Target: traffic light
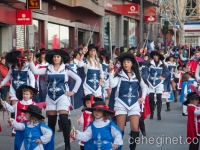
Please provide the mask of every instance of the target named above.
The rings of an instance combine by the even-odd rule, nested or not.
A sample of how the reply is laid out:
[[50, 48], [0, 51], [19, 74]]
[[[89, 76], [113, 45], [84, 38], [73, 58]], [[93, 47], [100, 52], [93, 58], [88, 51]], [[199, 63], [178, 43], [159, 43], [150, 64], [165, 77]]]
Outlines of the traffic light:
[[106, 23], [105, 32], [108, 37], [109, 37], [110, 33], [110, 23], [108, 22]]
[[167, 35], [168, 31], [169, 23], [169, 21], [165, 21], [163, 27], [163, 35]]

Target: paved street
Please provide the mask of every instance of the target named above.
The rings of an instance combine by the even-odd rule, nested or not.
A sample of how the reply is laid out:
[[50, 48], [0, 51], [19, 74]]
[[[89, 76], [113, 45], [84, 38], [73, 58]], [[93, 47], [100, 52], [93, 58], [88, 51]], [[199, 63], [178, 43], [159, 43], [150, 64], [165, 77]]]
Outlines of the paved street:
[[[143, 144], [138, 145], [137, 148], [139, 150], [155, 150], [159, 149], [166, 150], [175, 150], [173, 149], [182, 150], [186, 150], [188, 149], [188, 145], [184, 144], [180, 144], [180, 142], [185, 143], [186, 131], [186, 125], [187, 117], [183, 117], [181, 111], [181, 105], [182, 104], [178, 103], [171, 102], [171, 111], [169, 112], [165, 112], [166, 107], [165, 103], [163, 104], [162, 113], [162, 120], [160, 121], [157, 120], [157, 116], [155, 114], [155, 119], [151, 121], [148, 117], [145, 121], [146, 127], [147, 137], [148, 138], [143, 140]], [[11, 135], [11, 129], [8, 129], [4, 124], [2, 118], [2, 112], [0, 115], [0, 121], [2, 125], [2, 130], [3, 130], [0, 134], [0, 150], [11, 150], [13, 149], [13, 145], [14, 139]], [[56, 144], [55, 147], [56, 150], [64, 150], [64, 146], [62, 135], [62, 133], [60, 133], [56, 132], [55, 141]], [[130, 129], [129, 128], [129, 123], [128, 123], [125, 131], [124, 142], [123, 150], [128, 150], [129, 148], [128, 140], [129, 136]], [[77, 142], [73, 142], [72, 145], [72, 150], [79, 150], [79, 146], [78, 146]], [[177, 137], [173, 139], [174, 144], [172, 144], [172, 139], [173, 137]], [[164, 137], [168, 137], [167, 141], [165, 141]], [[180, 136], [182, 136], [182, 140], [180, 141]], [[170, 143], [170, 139], [168, 138], [171, 138], [171, 145]], [[156, 139], [157, 137], [161, 137], [160, 138]], [[163, 141], [162, 143], [161, 145], [161, 140]], [[157, 144], [156, 145], [156, 141], [157, 139]], [[147, 144], [145, 143], [149, 141]], [[165, 143], [168, 142], [168, 144]], [[72, 114], [73, 116], [73, 111]]]

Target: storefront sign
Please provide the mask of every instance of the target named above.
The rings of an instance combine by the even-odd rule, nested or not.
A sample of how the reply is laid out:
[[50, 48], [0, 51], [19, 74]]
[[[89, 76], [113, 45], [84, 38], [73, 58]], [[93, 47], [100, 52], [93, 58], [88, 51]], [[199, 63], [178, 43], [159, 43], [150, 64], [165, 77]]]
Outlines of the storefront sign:
[[16, 13], [16, 24], [19, 25], [32, 25], [32, 10], [17, 10]]
[[114, 1], [106, 0], [105, 0], [104, 5], [105, 9], [119, 14], [124, 15], [130, 15], [128, 16], [133, 15], [139, 15], [139, 5], [137, 4], [120, 4]]
[[41, 9], [41, 0], [27, 0], [27, 9]]
[[138, 15], [139, 13], [139, 5], [137, 4], [124, 4], [122, 5], [123, 9], [123, 15]]
[[144, 21], [150, 23], [152, 23], [156, 22], [156, 16], [144, 16]]

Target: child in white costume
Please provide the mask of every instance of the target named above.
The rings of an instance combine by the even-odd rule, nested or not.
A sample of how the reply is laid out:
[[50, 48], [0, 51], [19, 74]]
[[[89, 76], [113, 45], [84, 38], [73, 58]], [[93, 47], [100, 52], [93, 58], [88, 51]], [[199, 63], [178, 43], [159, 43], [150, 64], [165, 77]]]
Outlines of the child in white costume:
[[94, 119], [94, 120], [88, 127], [84, 132], [76, 131], [78, 130], [75, 131], [77, 139], [85, 142], [85, 149], [90, 150], [95, 150], [99, 149], [104, 150], [118, 149], [118, 146], [123, 145], [122, 133], [121, 132], [120, 128], [110, 120], [110, 115], [114, 114], [112, 113], [114, 112], [110, 111], [108, 106], [103, 102], [100, 101], [93, 104], [92, 107], [87, 109], [88, 111], [92, 111], [92, 115]]
[[19, 144], [20, 150], [54, 150], [53, 133], [51, 129], [43, 123], [43, 121], [44, 117], [41, 115], [42, 113], [40, 108], [35, 105], [29, 105], [27, 109], [20, 109], [20, 111], [24, 112], [26, 117], [27, 121], [22, 123], [18, 123], [15, 119], [11, 119], [11, 122], [16, 130], [24, 131], [24, 135], [23, 139], [16, 139], [18, 140], [17, 144]]

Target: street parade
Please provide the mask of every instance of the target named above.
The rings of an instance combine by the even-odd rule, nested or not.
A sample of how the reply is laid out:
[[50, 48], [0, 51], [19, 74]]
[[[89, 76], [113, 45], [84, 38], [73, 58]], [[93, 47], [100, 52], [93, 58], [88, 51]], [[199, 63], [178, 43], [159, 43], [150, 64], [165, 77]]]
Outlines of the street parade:
[[58, 0], [51, 1], [47, 0], [1, 0], [0, 5], [0, 150], [137, 150], [143, 149], [154, 150], [160, 149], [165, 150], [175, 149], [180, 150], [199, 150], [200, 138], [200, 25], [199, 19], [200, 1], [194, 0], [155, 0], [70, 0], [66, 1]]

